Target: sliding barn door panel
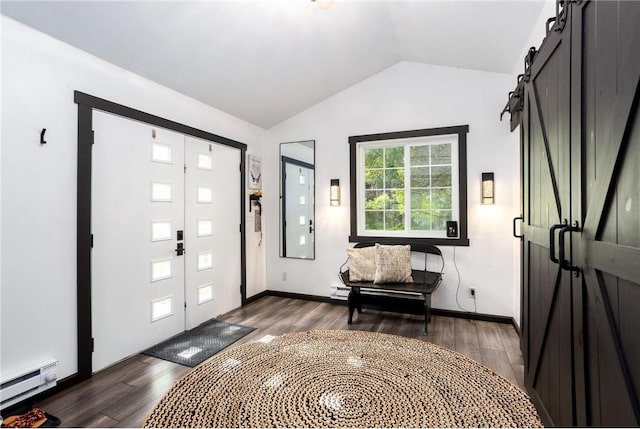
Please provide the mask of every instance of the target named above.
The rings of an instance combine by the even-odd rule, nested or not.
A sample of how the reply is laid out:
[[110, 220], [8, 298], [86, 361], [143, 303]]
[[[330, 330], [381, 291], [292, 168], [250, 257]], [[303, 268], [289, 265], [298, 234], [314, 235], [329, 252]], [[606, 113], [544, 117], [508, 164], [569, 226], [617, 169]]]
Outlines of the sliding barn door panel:
[[580, 156], [574, 163], [574, 170], [581, 173], [573, 187], [575, 220], [583, 225], [582, 232], [574, 236], [575, 262], [582, 267], [583, 313], [575, 325], [583, 323], [584, 363], [586, 394], [586, 423], [590, 425], [619, 426], [640, 424], [640, 343], [637, 332], [640, 321], [640, 279], [638, 272], [640, 257], [640, 191], [638, 176], [640, 169], [640, 130], [638, 106], [640, 73], [640, 8], [639, 2], [590, 2], [575, 8], [574, 18], [581, 21], [583, 32], [574, 52], [573, 66], [582, 68], [582, 82], [573, 82], [573, 88], [580, 100], [582, 108], [581, 147], [573, 146]]
[[571, 277], [556, 261], [560, 255], [559, 240], [560, 228], [569, 216], [571, 187], [570, 182], [570, 76], [565, 73], [570, 63], [570, 39], [566, 28], [564, 33], [552, 33], [544, 44], [532, 69], [530, 82], [526, 92], [526, 121], [527, 145], [525, 149], [525, 231], [524, 254], [526, 269], [524, 281], [527, 294], [525, 337], [527, 342], [526, 373], [525, 378], [526, 384], [545, 420], [562, 425], [572, 424], [573, 416], [571, 313], [565, 310], [571, 307]]
[[640, 170], [640, 1], [576, 1], [559, 4], [556, 20], [534, 60], [526, 80], [522, 118], [524, 223], [523, 258], [523, 315], [522, 348], [525, 360], [525, 379], [527, 388], [545, 423], [550, 425], [607, 426], [640, 426], [640, 343], [637, 332], [640, 325]]

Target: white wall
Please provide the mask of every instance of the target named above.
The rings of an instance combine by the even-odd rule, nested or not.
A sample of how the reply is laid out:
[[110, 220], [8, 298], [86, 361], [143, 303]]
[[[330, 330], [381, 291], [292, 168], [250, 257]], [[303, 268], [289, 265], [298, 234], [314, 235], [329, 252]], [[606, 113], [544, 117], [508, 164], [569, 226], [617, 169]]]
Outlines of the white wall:
[[[517, 142], [510, 136], [508, 125], [499, 122], [499, 114], [505, 103], [511, 80], [509, 75], [402, 62], [347, 89], [269, 130], [263, 155], [266, 172], [264, 204], [266, 212], [273, 213], [266, 222], [267, 244], [267, 281], [268, 289], [324, 296], [330, 295], [330, 285], [338, 284], [338, 268], [346, 259], [345, 247], [349, 247], [349, 153], [348, 136], [355, 135], [468, 124], [468, 205], [470, 246], [456, 248], [457, 264], [461, 274], [460, 304], [466, 309], [473, 310], [473, 302], [469, 297], [468, 287], [473, 286], [477, 292], [477, 312], [513, 317], [514, 274], [513, 269], [514, 250], [511, 228], [514, 202], [518, 197], [512, 184], [518, 178], [519, 166], [512, 161], [516, 158]], [[316, 140], [316, 259], [312, 261], [280, 258], [277, 247], [278, 219], [278, 143], [310, 139]], [[460, 310], [455, 299], [458, 279], [453, 263], [453, 247], [440, 246], [446, 258], [444, 284], [433, 297], [433, 308]], [[480, 180], [482, 171], [495, 171], [496, 189], [496, 205], [483, 207], [480, 202]], [[332, 178], [340, 178], [342, 206], [329, 207], [329, 185]], [[282, 280], [282, 272], [287, 272], [287, 281]]]
[[[508, 91], [512, 91], [516, 85], [518, 75], [524, 73], [524, 58], [532, 46], [539, 48], [545, 36], [546, 30], [546, 20], [550, 17], [555, 15], [555, 0], [548, 0], [545, 3], [538, 19], [532, 30], [527, 42], [523, 47], [521, 54], [515, 63], [511, 73], [512, 77], [512, 81]], [[520, 327], [521, 307], [520, 308], [521, 295], [521, 288], [519, 287], [521, 280], [521, 243], [518, 239], [513, 241], [514, 253], [514, 257], [513, 261], [514, 269], [514, 278], [513, 283], [519, 286], [514, 289], [513, 297], [514, 313], [514, 319]], [[519, 176], [513, 181], [513, 193], [518, 199], [514, 199], [513, 209], [514, 217], [521, 214], [521, 204], [519, 200], [521, 197], [521, 177]], [[520, 142], [520, 130], [518, 127], [512, 134], [513, 144], [518, 148], [514, 154], [513, 163], [519, 165], [521, 153]], [[505, 126], [509, 126], [509, 116], [507, 113], [504, 118]], [[505, 94], [505, 105], [507, 99]]]
[[[265, 131], [255, 126], [105, 62], [2, 16], [2, 117], [1, 228], [2, 234], [1, 313], [1, 376], [48, 358], [57, 358], [60, 362], [59, 378], [76, 373], [76, 230], [77, 108], [73, 101], [73, 91], [78, 90], [248, 144], [248, 152], [261, 156]], [[264, 247], [258, 247], [259, 234], [253, 233], [252, 224], [248, 224], [247, 257], [247, 295], [251, 296], [265, 289]], [[46, 145], [39, 145], [39, 133], [42, 128], [47, 128]]]

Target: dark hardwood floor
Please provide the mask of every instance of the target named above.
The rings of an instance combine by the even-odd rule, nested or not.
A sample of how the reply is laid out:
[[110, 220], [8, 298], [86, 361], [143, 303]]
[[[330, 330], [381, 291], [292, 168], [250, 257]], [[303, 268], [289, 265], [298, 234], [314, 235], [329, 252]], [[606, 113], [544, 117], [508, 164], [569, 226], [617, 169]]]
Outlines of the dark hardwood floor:
[[[328, 303], [273, 297], [269, 296], [222, 316], [221, 320], [258, 328], [252, 333], [238, 341], [235, 345], [257, 340], [267, 334], [278, 335], [291, 332], [315, 329], [348, 329], [374, 331], [405, 336], [428, 341], [459, 352], [485, 365], [523, 389], [523, 362], [517, 334], [511, 325], [447, 317], [433, 316], [427, 337], [423, 332], [423, 316], [377, 311], [365, 308], [364, 314], [356, 315], [352, 326], [347, 325], [347, 307]], [[142, 355], [136, 355], [96, 374], [92, 378], [41, 402], [36, 405], [61, 419], [63, 427], [140, 427], [152, 407], [177, 379], [188, 371], [188, 367]]]

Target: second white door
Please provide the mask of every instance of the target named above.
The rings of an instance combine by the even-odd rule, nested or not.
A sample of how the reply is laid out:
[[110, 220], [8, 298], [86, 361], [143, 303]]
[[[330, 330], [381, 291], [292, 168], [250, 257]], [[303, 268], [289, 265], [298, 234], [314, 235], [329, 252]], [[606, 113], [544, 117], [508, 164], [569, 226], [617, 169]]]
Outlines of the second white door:
[[185, 229], [187, 250], [185, 264], [186, 328], [190, 329], [215, 316], [223, 314], [241, 305], [240, 222], [240, 150], [208, 141], [186, 136], [185, 141], [185, 161], [186, 169], [185, 192]]

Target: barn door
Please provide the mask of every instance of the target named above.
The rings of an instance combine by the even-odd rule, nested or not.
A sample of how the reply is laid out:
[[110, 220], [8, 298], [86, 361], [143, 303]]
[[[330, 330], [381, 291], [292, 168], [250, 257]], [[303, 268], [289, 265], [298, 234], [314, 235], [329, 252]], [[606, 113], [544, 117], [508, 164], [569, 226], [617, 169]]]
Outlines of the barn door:
[[577, 425], [614, 426], [640, 426], [640, 342], [638, 335], [640, 320], [640, 112], [638, 106], [640, 99], [640, 2], [629, 1], [601, 2], [591, 1], [573, 7], [573, 22], [583, 30], [574, 34], [572, 66], [582, 73], [574, 73], [572, 78], [574, 126], [573, 150], [582, 155], [574, 157], [572, 167], [573, 222], [577, 222], [579, 231], [570, 232], [573, 242], [574, 264], [579, 268], [575, 304], [577, 310], [575, 315], [577, 360], [576, 371], [580, 378], [575, 391], [587, 393], [578, 398]]
[[570, 144], [570, 77], [568, 72], [570, 61], [570, 38], [568, 28], [563, 32], [550, 32], [531, 69], [530, 81], [526, 88], [523, 127], [524, 207], [524, 244], [523, 262], [524, 266], [523, 291], [523, 353], [525, 357], [525, 383], [544, 420], [557, 425], [569, 425], [573, 424], [572, 325], [571, 303], [572, 278], [569, 272], [561, 269], [559, 262], [570, 248], [568, 243], [562, 248], [559, 244], [561, 230], [569, 223], [571, 203], [570, 170], [571, 161]]

